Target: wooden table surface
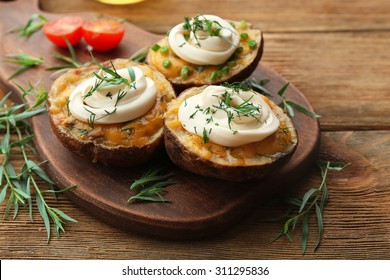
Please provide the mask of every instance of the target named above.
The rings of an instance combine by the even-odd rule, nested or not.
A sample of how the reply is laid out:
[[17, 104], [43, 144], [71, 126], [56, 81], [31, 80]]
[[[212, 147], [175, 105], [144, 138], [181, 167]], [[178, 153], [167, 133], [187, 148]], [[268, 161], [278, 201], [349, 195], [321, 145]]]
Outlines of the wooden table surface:
[[[110, 6], [90, 0], [71, 1], [65, 0], [40, 0], [41, 10], [59, 13], [86, 11], [109, 14], [127, 19], [140, 27], [153, 32], [164, 33], [183, 18], [197, 13], [214, 14], [227, 18], [250, 21], [264, 31], [265, 47], [262, 63], [271, 67], [297, 86], [305, 95], [321, 116], [321, 152], [320, 156], [350, 162], [351, 166], [340, 172], [331, 172], [328, 178], [330, 197], [324, 212], [324, 235], [320, 248], [314, 253], [316, 231], [315, 220], [311, 221], [311, 236], [306, 254], [301, 254], [300, 227], [293, 233], [291, 242], [284, 238], [270, 244], [270, 240], [281, 230], [282, 222], [265, 222], [264, 219], [278, 212], [277, 206], [260, 205], [252, 214], [224, 233], [208, 239], [191, 241], [165, 241], [123, 232], [100, 221], [82, 210], [62, 195], [54, 204], [79, 222], [66, 224], [66, 233], [46, 244], [46, 233], [43, 224], [38, 217], [33, 225], [30, 221], [26, 212], [21, 210], [17, 219], [0, 220], [0, 259], [38, 259], [390, 259], [390, 47], [390, 1], [384, 0], [321, 0], [317, 1], [255, 0], [236, 1], [150, 0], [127, 6]], [[288, 195], [299, 197], [310, 188], [319, 184], [321, 179], [318, 169], [314, 166], [303, 179], [289, 187]], [[21, 168], [21, 158], [16, 157], [12, 163]], [[2, 203], [0, 210], [2, 216], [6, 207]]]

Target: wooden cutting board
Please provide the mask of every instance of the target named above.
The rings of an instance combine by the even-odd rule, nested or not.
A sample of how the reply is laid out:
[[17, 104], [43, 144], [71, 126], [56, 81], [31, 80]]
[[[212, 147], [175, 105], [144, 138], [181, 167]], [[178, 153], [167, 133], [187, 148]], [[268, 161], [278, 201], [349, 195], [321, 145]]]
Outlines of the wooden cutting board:
[[[129, 188], [133, 180], [138, 178], [148, 168], [148, 164], [135, 168], [114, 169], [89, 162], [82, 159], [65, 149], [52, 132], [49, 123], [48, 115], [44, 113], [30, 120], [36, 137], [35, 144], [39, 157], [49, 161], [45, 169], [60, 189], [73, 185], [77, 185], [76, 189], [66, 193], [70, 199], [93, 215], [110, 224], [124, 230], [160, 237], [174, 239], [183, 239], [204, 237], [223, 231], [251, 212], [255, 207], [303, 176], [317, 158], [320, 132], [318, 121], [298, 112], [293, 119], [299, 135], [299, 143], [296, 151], [290, 161], [267, 180], [243, 183], [237, 183], [202, 177], [184, 171], [172, 165], [162, 150], [160, 155], [174, 174], [172, 179], [178, 183], [165, 189], [169, 192], [164, 196], [170, 203], [127, 203], [128, 198], [135, 194]], [[37, 0], [19, 0], [8, 2], [0, 2], [0, 55], [3, 59], [5, 54], [23, 53], [44, 58], [45, 64], [29, 70], [9, 82], [7, 78], [16, 70], [17, 66], [4, 63], [0, 63], [0, 80], [1, 86], [14, 92], [14, 98], [20, 101], [20, 92], [14, 83], [27, 87], [29, 81], [34, 83], [41, 79], [48, 90], [55, 79], [45, 68], [59, 64], [52, 57], [53, 52], [68, 55], [68, 51], [53, 46], [40, 31], [27, 38], [19, 38], [16, 33], [7, 33], [6, 31], [16, 26], [25, 24], [31, 15], [35, 13], [43, 14], [50, 19], [61, 15], [51, 14], [39, 10]], [[94, 56], [101, 61], [120, 57], [127, 58], [141, 48], [154, 44], [162, 36], [147, 32], [127, 22], [125, 38], [117, 49], [107, 52], [94, 52]], [[267, 66], [260, 64], [252, 75], [258, 79], [267, 78], [271, 81], [265, 86], [275, 94], [287, 81]], [[291, 83], [285, 94], [288, 98], [313, 111], [306, 97]], [[75, 48], [79, 59], [83, 62], [90, 61], [90, 56], [83, 41]], [[86, 19], [91, 19], [97, 15], [89, 13], [80, 13]], [[279, 102], [278, 96], [273, 100]]]

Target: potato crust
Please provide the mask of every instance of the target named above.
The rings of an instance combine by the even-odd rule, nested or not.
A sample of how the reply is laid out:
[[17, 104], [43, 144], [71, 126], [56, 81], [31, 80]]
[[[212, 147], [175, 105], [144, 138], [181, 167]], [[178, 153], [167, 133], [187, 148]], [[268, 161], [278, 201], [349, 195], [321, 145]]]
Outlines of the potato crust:
[[[177, 92], [180, 92], [187, 88], [197, 86], [216, 84], [220, 84], [224, 82], [230, 82], [241, 81], [249, 77], [256, 68], [263, 54], [264, 42], [262, 33], [260, 30], [252, 28], [250, 24], [243, 26], [238, 22], [232, 22], [237, 28], [240, 34], [246, 34], [249, 36], [241, 39], [236, 51], [228, 61], [221, 65], [202, 65], [201, 69], [199, 66], [185, 61], [177, 56], [169, 47], [168, 38], [164, 38], [156, 43], [161, 47], [168, 47], [168, 52], [155, 51], [149, 49], [146, 60], [147, 63], [155, 68], [165, 76], [172, 84]], [[181, 70], [183, 66], [188, 66], [188, 77], [181, 77]], [[172, 64], [167, 68], [163, 67], [163, 62], [167, 58]], [[256, 48], [250, 48], [249, 43], [253, 39], [256, 43]], [[213, 72], [218, 73], [213, 80], [211, 77]]]
[[190, 88], [181, 93], [179, 97], [172, 101], [168, 106], [164, 122], [164, 141], [167, 152], [171, 160], [178, 166], [189, 171], [200, 175], [233, 181], [242, 181], [262, 179], [276, 170], [286, 162], [291, 157], [297, 146], [298, 139], [296, 130], [291, 120], [283, 111], [283, 110], [266, 97], [263, 97], [272, 110], [280, 121], [279, 129], [273, 134], [261, 141], [248, 144], [237, 147], [226, 147], [210, 142], [204, 143], [203, 138], [196, 134], [191, 133], [185, 130], [178, 118], [178, 111], [180, 106], [185, 99], [202, 92], [206, 86]]
[[[155, 104], [149, 111], [139, 118], [127, 122], [116, 124], [94, 124], [92, 128], [88, 123], [78, 120], [69, 112], [68, 103], [69, 96], [76, 87], [86, 79], [92, 77], [93, 73], [99, 70], [97, 66], [84, 67], [71, 70], [61, 76], [54, 82], [49, 94], [47, 102], [47, 110], [49, 114], [51, 126], [54, 132], [62, 144], [71, 151], [93, 162], [99, 162], [106, 165], [117, 166], [132, 166], [140, 164], [151, 158], [157, 150], [162, 146], [163, 138], [163, 116], [166, 110], [168, 103], [176, 96], [171, 85], [162, 74], [156, 71], [147, 65], [138, 63], [124, 59], [115, 59], [112, 62], [116, 69], [136, 66], [142, 69], [145, 75], [154, 81], [158, 91]], [[102, 64], [109, 67], [110, 61]]]

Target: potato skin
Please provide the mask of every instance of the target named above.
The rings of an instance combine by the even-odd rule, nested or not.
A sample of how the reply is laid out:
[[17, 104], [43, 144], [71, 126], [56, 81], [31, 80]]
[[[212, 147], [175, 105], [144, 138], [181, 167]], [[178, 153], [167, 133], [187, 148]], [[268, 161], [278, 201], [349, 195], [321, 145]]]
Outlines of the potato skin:
[[84, 141], [70, 136], [62, 129], [59, 126], [55, 125], [52, 118], [50, 118], [50, 122], [52, 130], [59, 140], [67, 149], [81, 157], [93, 162], [94, 163], [101, 163], [108, 166], [127, 167], [135, 166], [143, 163], [151, 159], [156, 152], [162, 147], [163, 137], [162, 128], [155, 140], [141, 147], [123, 146], [109, 147], [101, 144], [97, 144], [91, 141]]
[[[206, 68], [205, 75], [198, 77], [194, 77], [190, 74], [188, 78], [184, 79], [180, 77], [180, 69], [182, 65], [188, 65], [193, 73], [198, 71], [195, 70], [196, 65], [186, 62], [175, 55], [171, 49], [169, 49], [169, 55], [160, 55], [160, 59], [167, 58], [172, 61], [172, 66], [170, 69], [166, 69], [160, 65], [161, 62], [157, 56], [158, 52], [154, 52], [153, 50], [149, 49], [146, 60], [147, 63], [155, 68], [167, 77], [167, 78], [172, 84], [176, 92], [179, 93], [188, 88], [206, 85], [214, 85], [221, 84], [228, 81], [229, 83], [242, 81], [251, 75], [257, 66], [262, 57], [264, 45], [263, 35], [261, 31], [253, 28], [248, 23], [248, 28], [238, 31], [243, 33], [252, 32], [257, 45], [255, 52], [252, 53], [247, 46], [249, 39], [244, 41], [240, 41], [239, 46], [244, 49], [245, 55], [241, 56], [239, 53], [238, 56], [239, 65], [234, 66], [232, 71], [225, 75], [212, 81], [209, 79], [211, 72], [218, 69], [214, 66], [205, 66]], [[156, 43], [162, 46], [169, 46], [166, 38], [165, 38]], [[240, 23], [236, 22], [237, 26]], [[177, 65], [176, 69], [172, 70]]]
[[[180, 137], [177, 129], [171, 129], [165, 120], [164, 129], [164, 139], [165, 147], [169, 157], [173, 163], [181, 168], [193, 173], [198, 174], [203, 176], [238, 182], [256, 180], [261, 180], [273, 173], [286, 163], [292, 156], [297, 146], [298, 142], [296, 131], [294, 127], [289, 128], [293, 136], [291, 145], [284, 150], [274, 155], [272, 161], [264, 161], [263, 158], [259, 157], [259, 164], [237, 165], [238, 164], [231, 165], [224, 163], [220, 163], [203, 158], [200, 154], [186, 147]], [[188, 92], [191, 97], [194, 91], [200, 93], [205, 87], [201, 87], [199, 88], [192, 88], [188, 89], [181, 94], [177, 99], [184, 99]], [[172, 112], [172, 106], [169, 106], [166, 116]], [[289, 125], [292, 125], [291, 120], [289, 119]], [[279, 109], [277, 114], [280, 114]]]
[[[157, 151], [163, 147], [163, 116], [168, 102], [176, 97], [171, 84], [167, 81], [163, 75], [146, 65], [133, 62], [129, 60], [121, 59], [116, 59], [112, 62], [118, 70], [121, 67], [140, 66], [147, 70], [147, 75], [157, 83], [158, 92], [155, 104], [153, 108], [142, 116], [136, 119], [125, 123], [130, 128], [137, 127], [137, 133], [128, 133], [128, 135], [121, 130], [122, 124], [108, 125], [96, 124], [94, 129], [90, 128], [87, 123], [78, 120], [71, 115], [60, 100], [66, 98], [74, 88], [93, 72], [97, 70], [96, 66], [92, 66], [70, 70], [55, 81], [50, 91], [46, 104], [51, 126], [54, 133], [62, 144], [72, 152], [82, 157], [95, 163], [97, 162], [111, 166], [128, 167], [138, 165], [152, 158]], [[134, 138], [137, 137], [138, 130], [145, 134], [142, 130], [153, 130], [143, 138], [146, 140], [136, 142]], [[104, 139], [105, 136], [110, 134], [110, 131], [121, 135], [120, 141], [114, 139]], [[153, 128], [141, 126], [145, 119], [150, 119], [153, 124]], [[78, 131], [89, 129], [92, 131], [85, 134], [87, 135], [78, 134]]]

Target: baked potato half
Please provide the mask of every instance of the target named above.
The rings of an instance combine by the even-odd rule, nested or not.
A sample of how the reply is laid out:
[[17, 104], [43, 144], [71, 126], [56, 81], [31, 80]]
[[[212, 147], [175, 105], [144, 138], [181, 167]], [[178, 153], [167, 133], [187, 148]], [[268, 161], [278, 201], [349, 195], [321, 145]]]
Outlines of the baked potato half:
[[[161, 40], [149, 49], [146, 59], [146, 62], [151, 65], [164, 75], [172, 84], [177, 92], [180, 92], [187, 88], [197, 86], [219, 84], [226, 82], [230, 82], [241, 81], [250, 76], [257, 66], [262, 56], [264, 43], [262, 32], [258, 29], [252, 27], [251, 24], [244, 21], [239, 22], [233, 21], [229, 21], [228, 25], [232, 27], [232, 32], [238, 39], [233, 43], [231, 39], [226, 39], [228, 43], [234, 47], [233, 53], [227, 57], [222, 61], [212, 63], [212, 59], [207, 56], [201, 61], [197, 61], [203, 54], [194, 52], [195, 61], [190, 61], [182, 57], [187, 57], [186, 54], [182, 55], [178, 53], [185, 46], [190, 45], [190, 34], [194, 34], [196, 27], [191, 26], [187, 17], [184, 25], [187, 25], [184, 35], [186, 41], [181, 42], [179, 46], [174, 47], [170, 38], [172, 31], [181, 26], [179, 25], [173, 28], [166, 37]], [[202, 44], [202, 39], [196, 39], [194, 45]], [[201, 19], [197, 23], [204, 26], [207, 24]], [[208, 36], [212, 39], [217, 37], [214, 33], [213, 36]], [[197, 14], [196, 18], [201, 16]], [[188, 52], [192, 51], [189, 48]], [[227, 26], [225, 30], [229, 29]], [[222, 32], [217, 33], [222, 34]]]
[[[168, 106], [164, 121], [164, 141], [167, 152], [173, 163], [185, 170], [204, 176], [222, 179], [232, 181], [242, 181], [262, 179], [279, 168], [291, 157], [297, 146], [298, 140], [297, 133], [291, 120], [280, 107], [266, 97], [261, 95], [261, 97], [269, 107], [279, 121], [275, 132], [262, 140], [232, 147], [223, 146], [205, 138], [206, 135], [201, 136], [196, 133], [192, 133], [187, 130], [179, 118], [180, 108], [183, 103], [186, 106], [191, 97], [201, 94], [208, 86], [196, 87], [185, 90], [175, 99]], [[206, 110], [201, 109], [201, 107], [194, 107], [199, 109], [196, 114], [205, 114]], [[213, 133], [208, 127], [203, 133]], [[193, 118], [195, 113], [191, 113], [190, 118]], [[210, 120], [210, 116], [205, 119]]]
[[[162, 145], [163, 139], [163, 116], [169, 103], [175, 96], [173, 88], [163, 75], [149, 66], [124, 59], [116, 59], [96, 66], [83, 67], [71, 70], [56, 79], [52, 86], [47, 99], [47, 109], [53, 131], [63, 145], [71, 151], [78, 155], [91, 161], [113, 166], [132, 166], [140, 164], [151, 158]], [[134, 67], [140, 68], [145, 76], [153, 81], [157, 92], [150, 109], [140, 116], [132, 120], [116, 123], [101, 124], [93, 121], [98, 117], [91, 115], [87, 121], [76, 117], [69, 109], [70, 97], [75, 88], [97, 73], [102, 76], [100, 66], [115, 69]], [[110, 112], [105, 112], [115, 114], [116, 108]]]

